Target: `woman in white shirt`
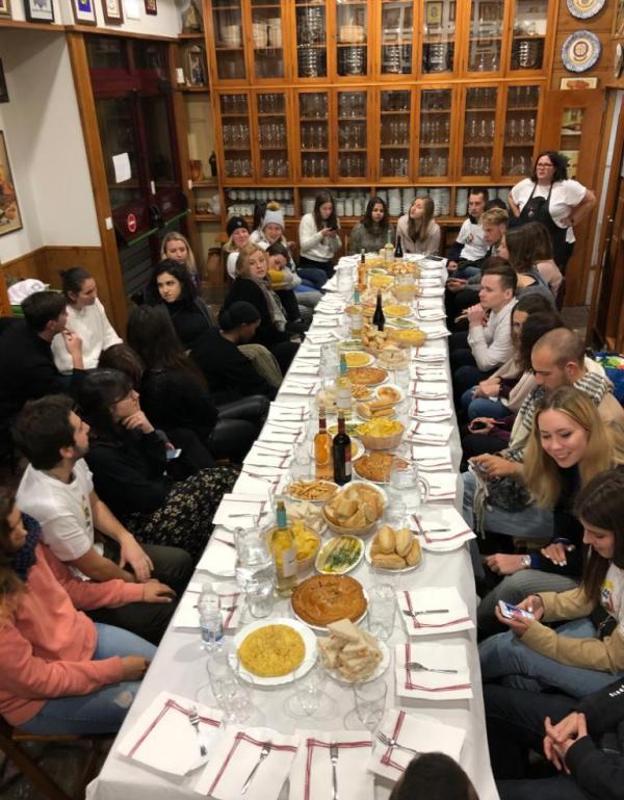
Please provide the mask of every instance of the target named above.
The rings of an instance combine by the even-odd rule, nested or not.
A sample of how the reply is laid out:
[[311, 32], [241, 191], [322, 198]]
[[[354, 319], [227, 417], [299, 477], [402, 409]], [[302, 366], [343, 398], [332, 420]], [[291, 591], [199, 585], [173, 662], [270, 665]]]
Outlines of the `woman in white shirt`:
[[299, 232], [300, 256], [298, 271], [301, 277], [311, 281], [317, 289], [326, 281], [318, 282], [321, 270], [325, 275], [325, 281], [333, 275], [334, 269], [333, 265], [335, 256], [342, 244], [338, 232], [340, 225], [336, 212], [334, 200], [330, 192], [321, 192], [316, 197], [313, 212], [305, 214], [300, 221]]
[[552, 240], [555, 261], [563, 272], [572, 253], [575, 240], [573, 226], [577, 224], [591, 211], [596, 201], [595, 194], [577, 181], [567, 178], [567, 160], [560, 152], [546, 151], [539, 154], [536, 160], [532, 175], [516, 184], [510, 192], [508, 200], [512, 213], [517, 220], [516, 225], [522, 225], [528, 222], [540, 222], [547, 228]]
[[398, 221], [396, 235], [400, 237], [404, 253], [417, 253], [427, 255], [433, 255], [439, 253], [441, 232], [439, 225], [435, 222], [434, 215], [435, 210], [433, 200], [427, 197], [418, 197], [413, 200], [407, 213], [401, 216]]
[[[98, 298], [96, 282], [89, 272], [80, 266], [60, 272], [62, 280], [62, 290], [68, 300], [67, 309], [68, 315], [67, 328], [81, 338], [82, 343], [84, 369], [96, 369], [100, 354], [109, 347], [123, 342], [110, 323], [105, 310]], [[56, 336], [52, 342], [52, 350], [56, 367], [60, 372], [70, 374], [73, 369], [71, 358], [61, 336]]]

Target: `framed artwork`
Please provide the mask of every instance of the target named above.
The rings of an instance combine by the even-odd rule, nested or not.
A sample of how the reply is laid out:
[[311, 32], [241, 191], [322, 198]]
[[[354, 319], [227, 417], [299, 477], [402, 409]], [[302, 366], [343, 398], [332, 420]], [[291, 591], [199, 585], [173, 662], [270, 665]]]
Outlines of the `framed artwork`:
[[157, 15], [157, 0], [145, 0], [145, 13], [149, 15]]
[[0, 0], [0, 17], [4, 17], [11, 18], [11, 0]]
[[24, 0], [24, 7], [26, 19], [30, 22], [47, 22], [52, 23], [54, 20], [54, 10], [52, 0]]
[[431, 1], [426, 3], [425, 12], [426, 24], [429, 26], [441, 26], [443, 15], [443, 2]]
[[190, 86], [201, 87], [207, 85], [205, 52], [200, 45], [193, 45], [186, 51], [186, 67], [187, 79]]
[[22, 228], [22, 221], [14, 186], [5, 143], [4, 132], [0, 130], [0, 236], [13, 232]]
[[106, 23], [111, 24], [121, 25], [124, 20], [122, 5], [122, 0], [102, 0], [103, 15]]
[[565, 90], [576, 90], [597, 88], [598, 84], [598, 77], [588, 77], [582, 78], [576, 77], [574, 78], [561, 78], [560, 83], [560, 89]]
[[0, 103], [4, 103], [9, 102], [9, 98], [3, 66], [1, 59], [0, 60]]
[[94, 0], [72, 0], [72, 8], [76, 24], [85, 24], [96, 25], [97, 21], [95, 11]]

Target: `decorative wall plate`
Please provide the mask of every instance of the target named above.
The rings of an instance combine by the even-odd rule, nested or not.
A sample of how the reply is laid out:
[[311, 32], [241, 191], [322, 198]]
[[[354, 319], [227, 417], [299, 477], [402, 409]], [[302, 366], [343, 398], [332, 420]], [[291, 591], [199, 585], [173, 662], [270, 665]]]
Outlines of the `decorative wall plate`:
[[589, 70], [595, 65], [599, 58], [601, 53], [601, 44], [599, 38], [592, 32], [585, 30], [573, 32], [565, 41], [562, 46], [561, 55], [562, 61], [565, 67], [568, 71], [580, 73]]
[[567, 6], [570, 14], [574, 17], [580, 19], [588, 19], [594, 17], [601, 11], [607, 0], [567, 0]]
[[616, 46], [615, 52], [614, 67], [614, 77], [618, 79], [621, 75], [624, 65], [624, 46], [619, 41]]

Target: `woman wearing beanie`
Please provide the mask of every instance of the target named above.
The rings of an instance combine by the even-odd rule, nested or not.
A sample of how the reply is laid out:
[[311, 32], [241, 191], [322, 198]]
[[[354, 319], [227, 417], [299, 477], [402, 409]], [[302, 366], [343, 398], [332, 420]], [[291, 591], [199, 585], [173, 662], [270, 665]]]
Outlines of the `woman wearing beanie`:
[[226, 256], [226, 273], [233, 281], [236, 276], [236, 264], [239, 253], [245, 245], [249, 242], [250, 236], [250, 230], [244, 218], [240, 216], [233, 216], [228, 219], [226, 226], [226, 232], [228, 236], [228, 240], [223, 247], [223, 251]]

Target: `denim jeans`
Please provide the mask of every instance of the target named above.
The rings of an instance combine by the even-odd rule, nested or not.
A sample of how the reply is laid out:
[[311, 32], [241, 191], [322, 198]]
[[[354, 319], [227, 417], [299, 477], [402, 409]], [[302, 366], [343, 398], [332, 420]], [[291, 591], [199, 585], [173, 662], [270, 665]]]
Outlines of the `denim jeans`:
[[[482, 642], [479, 647], [482, 675], [484, 682], [497, 681], [505, 686], [537, 692], [552, 688], [574, 697], [582, 697], [602, 688], [624, 673], [612, 673], [603, 671], [566, 665], [532, 650], [510, 631], [490, 637]], [[583, 618], [566, 622], [557, 629], [557, 635], [572, 638], [596, 638], [596, 629], [590, 619]]]
[[[20, 726], [20, 730], [39, 735], [63, 734], [74, 735], [117, 733], [140, 686], [140, 681], [124, 681], [116, 684], [111, 684], [85, 695], [60, 697], [48, 700], [38, 714], [26, 723]], [[92, 660], [101, 660], [115, 656], [139, 655], [151, 660], [156, 652], [156, 647], [132, 633], [109, 625], [96, 623], [97, 643]]]
[[509, 409], [500, 401], [482, 397], [474, 398], [474, 392], [476, 387], [472, 387], [464, 392], [461, 397], [461, 409], [466, 413], [469, 420], [473, 420], [477, 417], [490, 417], [499, 419], [510, 415]]

